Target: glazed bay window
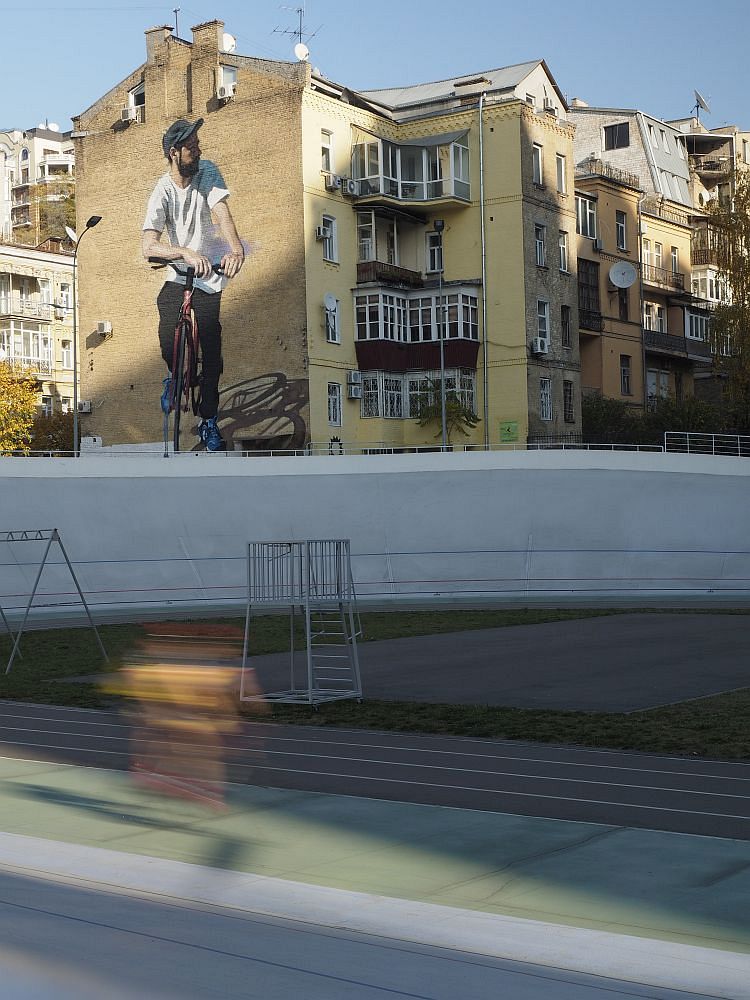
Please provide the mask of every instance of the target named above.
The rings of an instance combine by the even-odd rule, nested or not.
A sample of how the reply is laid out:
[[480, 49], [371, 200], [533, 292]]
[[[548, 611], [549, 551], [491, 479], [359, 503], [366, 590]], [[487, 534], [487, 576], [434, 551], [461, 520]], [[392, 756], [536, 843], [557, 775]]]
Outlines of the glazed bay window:
[[540, 418], [544, 421], [552, 421], [553, 417], [552, 396], [552, 379], [544, 377], [540, 379]]
[[341, 427], [342, 422], [342, 388], [340, 383], [328, 383], [328, 421], [329, 425]]
[[470, 201], [470, 167], [468, 139], [459, 132], [429, 138], [406, 140], [400, 144], [373, 137], [354, 143], [352, 151], [352, 176], [360, 182], [360, 196], [381, 194], [407, 201], [424, 201], [450, 196]]
[[539, 267], [546, 267], [546, 227], [542, 225], [535, 225], [535, 247], [536, 265]]
[[[363, 393], [360, 414], [362, 418], [379, 417], [390, 419], [417, 419], [425, 403], [433, 402], [440, 391], [441, 372], [437, 371], [414, 371], [403, 373], [376, 371], [363, 373]], [[476, 372], [468, 369], [445, 369], [445, 391], [448, 396], [454, 395], [470, 412], [476, 412]]]
[[579, 195], [576, 199], [577, 225], [577, 232], [581, 235], [588, 238], [595, 239], [597, 234], [597, 220], [596, 201], [591, 198]]
[[[425, 295], [424, 290], [406, 295], [382, 290], [365, 294], [356, 294], [354, 298], [356, 335], [357, 340], [381, 339], [402, 342], [436, 341], [440, 339], [441, 319], [437, 291]], [[447, 339], [479, 340], [478, 323], [478, 295], [462, 291], [456, 291], [443, 295], [443, 336]]]

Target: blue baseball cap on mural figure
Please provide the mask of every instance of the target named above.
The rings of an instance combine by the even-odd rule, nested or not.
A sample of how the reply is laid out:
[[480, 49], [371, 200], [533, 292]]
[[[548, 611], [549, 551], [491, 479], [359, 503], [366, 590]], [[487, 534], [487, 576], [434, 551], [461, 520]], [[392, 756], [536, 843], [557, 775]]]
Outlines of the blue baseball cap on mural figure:
[[169, 157], [169, 150], [173, 147], [178, 147], [184, 144], [190, 137], [194, 133], [201, 127], [204, 122], [204, 118], [199, 118], [195, 122], [191, 123], [184, 119], [180, 119], [176, 121], [168, 128], [163, 137], [162, 144], [165, 157]]

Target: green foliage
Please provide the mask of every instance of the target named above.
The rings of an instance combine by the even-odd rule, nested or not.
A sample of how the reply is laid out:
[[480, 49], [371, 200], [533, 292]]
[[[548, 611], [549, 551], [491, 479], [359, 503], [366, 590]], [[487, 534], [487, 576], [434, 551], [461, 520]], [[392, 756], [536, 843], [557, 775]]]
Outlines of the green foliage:
[[34, 420], [31, 438], [31, 450], [36, 451], [62, 451], [69, 452], [73, 450], [73, 425], [74, 419], [72, 413], [65, 414], [57, 412], [50, 415], [38, 413]]
[[[450, 444], [452, 434], [459, 433], [464, 436], [469, 436], [466, 428], [473, 429], [480, 422], [477, 414], [463, 403], [458, 393], [454, 390], [446, 390], [445, 397], [446, 431], [447, 440]], [[424, 427], [434, 423], [438, 423], [438, 430], [434, 437], [442, 438], [442, 408], [440, 379], [428, 380], [427, 391], [419, 395], [416, 402], [416, 415], [419, 426]]]
[[28, 453], [34, 419], [37, 409], [38, 381], [31, 371], [16, 369], [7, 362], [0, 361], [0, 454], [11, 452]]
[[583, 440], [590, 443], [641, 444], [661, 445], [666, 431], [687, 431], [695, 433], [736, 433], [734, 410], [690, 397], [680, 401], [670, 399], [658, 400], [652, 409], [643, 411], [635, 409], [622, 401], [610, 399], [597, 395], [587, 395], [582, 398], [582, 418]]
[[639, 439], [641, 429], [638, 417], [638, 412], [626, 403], [596, 394], [587, 394], [582, 397], [581, 405], [582, 415], [582, 437], [585, 442], [625, 444], [642, 443]]

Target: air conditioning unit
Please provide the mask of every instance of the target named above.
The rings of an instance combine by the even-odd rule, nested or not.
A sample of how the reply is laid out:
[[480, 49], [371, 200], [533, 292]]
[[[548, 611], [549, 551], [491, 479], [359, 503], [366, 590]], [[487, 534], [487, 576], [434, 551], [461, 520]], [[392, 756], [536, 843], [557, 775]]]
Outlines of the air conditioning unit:
[[532, 340], [532, 353], [539, 355], [546, 355], [549, 351], [549, 341], [544, 338], [537, 337]]
[[92, 413], [92, 402], [89, 400], [82, 400], [78, 402], [78, 412], [82, 414], [88, 414]]
[[593, 246], [594, 250], [599, 251], [603, 250], [603, 239], [596, 237], [593, 242]]
[[104, 338], [112, 334], [112, 323], [109, 321], [98, 321], [97, 324], [97, 331], [100, 336]]
[[328, 226], [322, 225], [318, 225], [315, 230], [315, 236], [316, 240], [321, 241], [326, 239], [330, 237], [330, 230]]
[[229, 84], [219, 86], [217, 90], [217, 99], [225, 101], [235, 97], [236, 85], [234, 82]]
[[352, 370], [347, 372], [347, 381], [348, 385], [362, 385], [362, 373], [357, 370]]
[[360, 190], [359, 181], [351, 178], [341, 178], [341, 190], [343, 195], [347, 197], [355, 197], [359, 196]]
[[124, 123], [131, 122], [139, 120], [139, 109], [135, 106], [126, 106], [121, 111], [121, 121]]
[[360, 384], [349, 383], [347, 386], [347, 394], [348, 398], [353, 400], [362, 398], [362, 385]]
[[340, 189], [342, 184], [342, 178], [338, 175], [327, 173], [325, 176], [325, 186], [328, 191], [336, 191]]
[[543, 107], [545, 111], [553, 115], [557, 116], [557, 109], [552, 99], [545, 97], [543, 101]]

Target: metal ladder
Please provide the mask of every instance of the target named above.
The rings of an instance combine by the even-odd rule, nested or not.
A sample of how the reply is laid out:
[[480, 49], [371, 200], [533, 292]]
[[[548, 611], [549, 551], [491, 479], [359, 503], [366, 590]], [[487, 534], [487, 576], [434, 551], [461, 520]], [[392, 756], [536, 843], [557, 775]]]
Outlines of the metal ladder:
[[348, 696], [361, 700], [361, 682], [356, 639], [361, 632], [352, 608], [346, 608], [342, 602], [334, 607], [328, 604], [308, 605], [307, 612], [309, 624], [307, 629], [308, 671], [311, 691], [315, 694], [317, 700], [328, 700], [332, 697]]

